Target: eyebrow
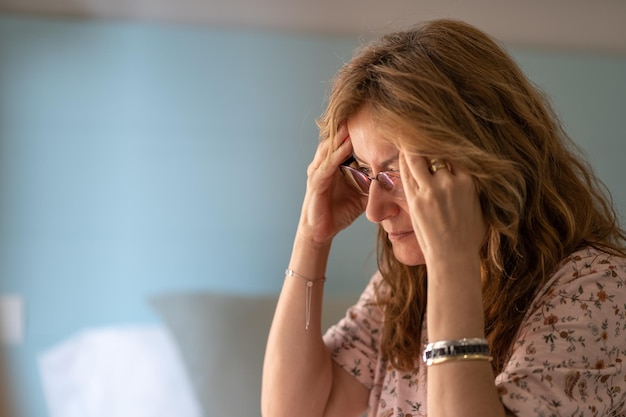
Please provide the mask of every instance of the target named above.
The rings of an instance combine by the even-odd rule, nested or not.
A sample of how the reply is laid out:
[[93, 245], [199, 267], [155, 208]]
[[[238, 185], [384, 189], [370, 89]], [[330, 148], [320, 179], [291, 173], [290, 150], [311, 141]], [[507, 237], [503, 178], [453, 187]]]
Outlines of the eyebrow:
[[[398, 161], [399, 161], [399, 153], [394, 156], [384, 161], [380, 164], [380, 167], [384, 169], [388, 168], [389, 166], [390, 165]], [[353, 157], [357, 162], [360, 166], [361, 165], [367, 166], [369, 164], [365, 164], [363, 160], [359, 158], [356, 154], [353, 153]]]

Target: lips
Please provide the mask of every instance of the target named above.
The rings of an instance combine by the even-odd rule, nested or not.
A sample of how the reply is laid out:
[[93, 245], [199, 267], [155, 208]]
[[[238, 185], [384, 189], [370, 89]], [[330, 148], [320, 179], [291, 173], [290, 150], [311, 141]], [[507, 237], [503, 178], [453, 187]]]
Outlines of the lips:
[[388, 239], [391, 241], [397, 241], [407, 237], [413, 235], [413, 231], [411, 229], [410, 231], [396, 232], [387, 232], [388, 234]]

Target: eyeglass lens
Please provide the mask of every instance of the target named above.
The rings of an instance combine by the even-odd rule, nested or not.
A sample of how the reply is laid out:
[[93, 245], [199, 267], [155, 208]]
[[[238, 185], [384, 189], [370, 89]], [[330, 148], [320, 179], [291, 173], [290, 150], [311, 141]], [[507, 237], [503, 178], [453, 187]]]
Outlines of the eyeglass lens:
[[401, 192], [401, 188], [399, 184], [399, 177], [394, 177], [392, 178], [390, 174], [386, 172], [381, 172], [376, 175], [376, 177], [371, 178], [357, 169], [344, 165], [340, 166], [340, 168], [351, 185], [357, 189], [362, 194], [367, 195], [369, 194], [369, 190], [372, 180], [377, 180], [386, 191], [393, 191], [397, 193]]

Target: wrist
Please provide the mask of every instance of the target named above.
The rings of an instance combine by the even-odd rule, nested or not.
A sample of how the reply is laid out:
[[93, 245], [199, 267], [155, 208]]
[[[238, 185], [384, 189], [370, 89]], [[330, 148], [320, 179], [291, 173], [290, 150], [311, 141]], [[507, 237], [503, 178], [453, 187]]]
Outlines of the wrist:
[[316, 242], [305, 235], [297, 233], [294, 242], [290, 260], [288, 264], [289, 268], [307, 277], [315, 278], [325, 276], [326, 269], [331, 247], [331, 241], [324, 243]]
[[428, 266], [427, 312], [426, 317], [429, 336], [429, 340], [448, 340], [452, 339], [484, 337], [484, 313], [480, 262], [477, 256], [475, 259], [463, 260], [458, 258], [445, 264], [434, 267]]
[[318, 239], [314, 233], [310, 233], [305, 226], [299, 225], [298, 229], [297, 229], [294, 241], [294, 247], [298, 247], [308, 251], [322, 251], [320, 252], [328, 251], [329, 253], [333, 238], [332, 237], [324, 239]]

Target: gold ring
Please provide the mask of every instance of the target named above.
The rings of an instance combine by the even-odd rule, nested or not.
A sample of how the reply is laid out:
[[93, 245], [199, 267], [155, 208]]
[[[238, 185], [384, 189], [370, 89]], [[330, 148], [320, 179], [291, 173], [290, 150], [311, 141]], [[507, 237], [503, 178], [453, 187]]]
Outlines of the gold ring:
[[447, 169], [447, 166], [445, 162], [440, 159], [431, 159], [430, 162], [429, 170], [432, 174], [436, 173], [439, 169]]

